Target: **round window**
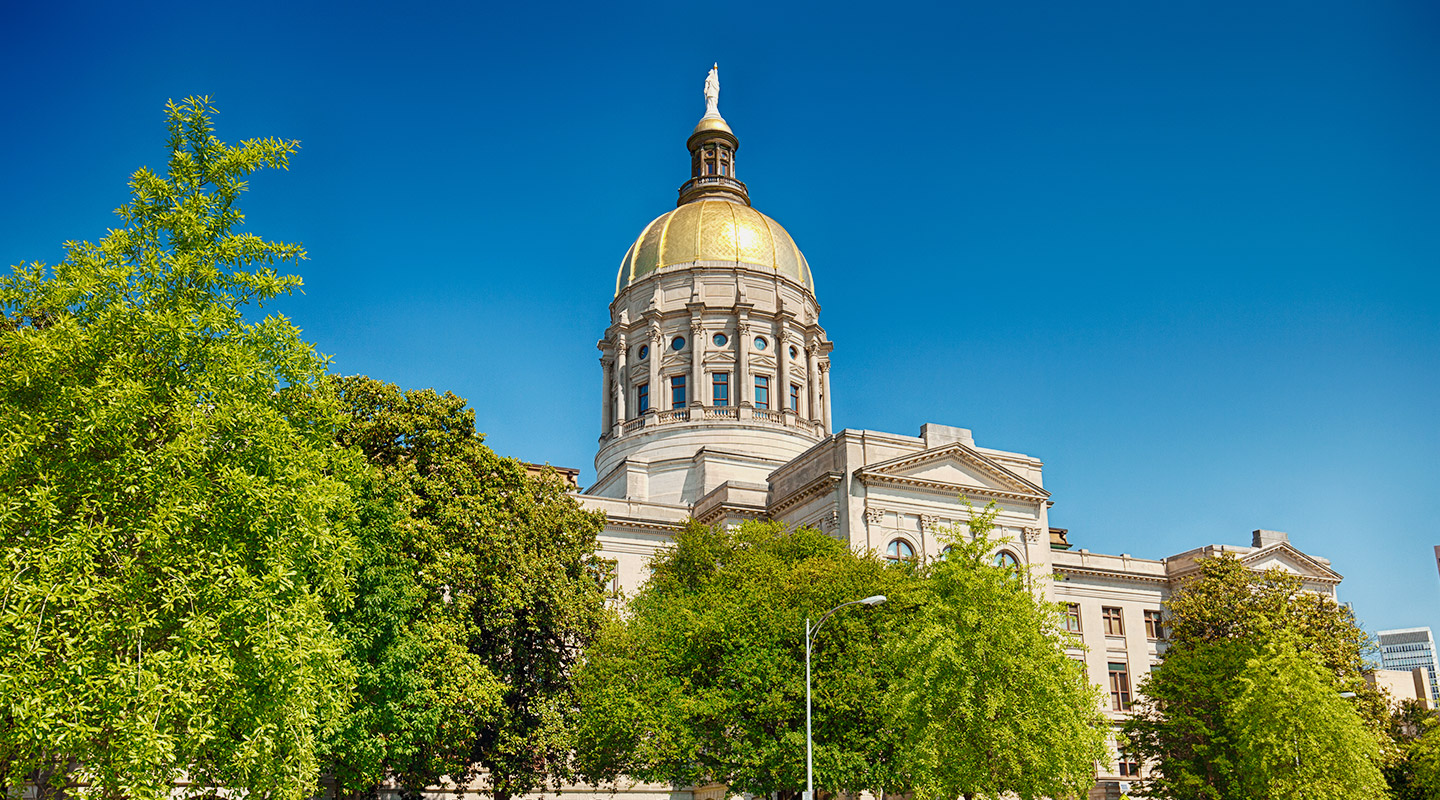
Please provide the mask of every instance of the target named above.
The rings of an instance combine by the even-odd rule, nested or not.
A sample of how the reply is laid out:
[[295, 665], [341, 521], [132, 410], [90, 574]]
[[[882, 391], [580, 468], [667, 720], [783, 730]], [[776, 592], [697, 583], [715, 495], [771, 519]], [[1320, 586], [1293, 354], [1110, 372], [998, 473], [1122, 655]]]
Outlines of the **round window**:
[[678, 336], [672, 340], [672, 350], [678, 351], [682, 350], [686, 344], [684, 337]]
[[728, 341], [728, 339], [724, 333], [716, 333], [712, 340], [715, 346], [722, 347], [726, 345]]
[[768, 344], [766, 339], [763, 337], [756, 337], [754, 341], [755, 347], [759, 350], [765, 350]]
[[789, 347], [789, 355], [792, 360], [796, 359], [798, 356], [798, 349], [793, 345]]
[[648, 345], [641, 345], [638, 351], [639, 359], [643, 360], [648, 357], [649, 351]]

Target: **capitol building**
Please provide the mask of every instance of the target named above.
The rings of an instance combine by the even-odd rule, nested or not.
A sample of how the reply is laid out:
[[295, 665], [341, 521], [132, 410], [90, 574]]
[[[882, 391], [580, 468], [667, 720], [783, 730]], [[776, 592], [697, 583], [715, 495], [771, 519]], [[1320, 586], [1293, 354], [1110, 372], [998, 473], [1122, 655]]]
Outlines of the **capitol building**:
[[[607, 327], [600, 341], [599, 443], [595, 483], [577, 496], [584, 507], [607, 513], [600, 554], [615, 566], [613, 590], [633, 593], [645, 582], [648, 562], [692, 517], [709, 525], [730, 525], [761, 517], [819, 529], [857, 549], [895, 560], [932, 560], [939, 555], [938, 529], [967, 521], [970, 511], [961, 498], [998, 507], [997, 532], [1007, 540], [995, 558], [1026, 567], [1045, 597], [1064, 606], [1066, 628], [1076, 635], [1072, 658], [1083, 661], [1093, 683], [1105, 689], [1105, 710], [1118, 724], [1162, 649], [1162, 604], [1202, 557], [1229, 551], [1254, 569], [1280, 568], [1299, 575], [1310, 589], [1333, 597], [1341, 578], [1325, 559], [1300, 551], [1281, 532], [1254, 530], [1247, 545], [1207, 544], [1159, 559], [1090, 552], [1081, 533], [1051, 527], [1042, 459], [1006, 450], [966, 427], [931, 422], [908, 434], [836, 427], [832, 418], [831, 365], [844, 369], [844, 350], [827, 338], [817, 293], [836, 276], [808, 263], [798, 244], [780, 223], [756, 209], [738, 170], [739, 139], [718, 110], [718, 79], [713, 69], [706, 85], [707, 110], [688, 137], [690, 173], [679, 189], [677, 205], [642, 226], [620, 261]], [[1122, 783], [1138, 776], [1138, 765], [1117, 753], [1111, 763], [1098, 764], [1095, 797], [1118, 796]], [[676, 787], [668, 796], [708, 800], [724, 791]]]

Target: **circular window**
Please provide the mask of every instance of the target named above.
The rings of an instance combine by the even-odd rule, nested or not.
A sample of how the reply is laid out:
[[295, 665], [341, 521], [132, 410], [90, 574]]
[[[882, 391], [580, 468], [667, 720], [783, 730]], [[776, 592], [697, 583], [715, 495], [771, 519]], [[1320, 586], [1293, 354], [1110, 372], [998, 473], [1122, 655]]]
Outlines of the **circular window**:
[[913, 548], [909, 543], [902, 539], [898, 539], [891, 541], [887, 548], [886, 555], [887, 560], [895, 563], [914, 560], [914, 552]]
[[789, 347], [789, 355], [792, 360], [796, 359], [798, 356], [798, 349], [793, 345]]
[[722, 347], [728, 343], [728, 339], [724, 333], [716, 333], [712, 340], [715, 346]]
[[765, 350], [768, 345], [767, 340], [763, 337], [756, 337], [754, 341], [755, 347], [759, 350]]
[[686, 344], [684, 337], [678, 336], [672, 340], [671, 346], [673, 350], [678, 351], [682, 350]]
[[643, 360], [648, 357], [649, 351], [648, 345], [641, 345], [638, 351], [639, 359]]

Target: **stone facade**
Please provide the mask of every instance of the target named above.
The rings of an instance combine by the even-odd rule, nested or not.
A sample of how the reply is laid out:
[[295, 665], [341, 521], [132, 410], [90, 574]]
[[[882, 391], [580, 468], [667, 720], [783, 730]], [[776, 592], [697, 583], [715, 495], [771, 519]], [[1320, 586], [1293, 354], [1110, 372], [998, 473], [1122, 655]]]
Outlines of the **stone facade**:
[[[1106, 692], [1105, 712], [1117, 724], [1125, 718], [1127, 704], [1164, 649], [1161, 607], [1175, 588], [1195, 572], [1197, 558], [1231, 552], [1256, 569], [1276, 567], [1301, 575], [1309, 589], [1333, 596], [1341, 579], [1326, 560], [1297, 550], [1282, 532], [1254, 531], [1250, 546], [1208, 545], [1157, 560], [1076, 550], [1065, 530], [1050, 527], [1042, 461], [1033, 456], [980, 445], [969, 429], [926, 423], [916, 436], [855, 429], [832, 431], [829, 374], [833, 346], [822, 329], [809, 265], [779, 224], [750, 208], [749, 190], [734, 177], [738, 140], [717, 112], [701, 121], [687, 143], [692, 153], [692, 177], [681, 189], [679, 208], [647, 225], [624, 258], [605, 336], [600, 342], [603, 393], [596, 483], [578, 497], [584, 506], [608, 513], [601, 552], [616, 565], [615, 590], [633, 593], [645, 582], [648, 562], [691, 517], [708, 524], [733, 526], [746, 519], [769, 518], [819, 529], [862, 551], [925, 560], [941, 556], [940, 531], [967, 523], [973, 506], [997, 505], [997, 549], [1025, 568], [1037, 592], [1065, 606], [1076, 646], [1068, 652]], [[1118, 755], [1100, 766], [1095, 797], [1117, 795], [1138, 768]]]

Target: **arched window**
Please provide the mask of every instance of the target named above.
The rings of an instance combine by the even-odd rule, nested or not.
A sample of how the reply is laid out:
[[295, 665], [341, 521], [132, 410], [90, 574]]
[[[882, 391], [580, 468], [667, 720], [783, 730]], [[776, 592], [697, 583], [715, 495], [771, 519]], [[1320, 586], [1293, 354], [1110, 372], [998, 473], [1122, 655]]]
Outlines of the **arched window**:
[[994, 565], [1008, 570], [1014, 574], [1019, 574], [1019, 564], [1018, 560], [1013, 554], [1006, 550], [1001, 550], [994, 556]]
[[941, 550], [939, 558], [943, 561], [948, 559], [952, 551], [953, 546], [949, 545], [945, 545]]
[[893, 563], [910, 562], [914, 560], [915, 556], [913, 547], [909, 543], [903, 539], [895, 539], [887, 546], [886, 556], [887, 560]]

